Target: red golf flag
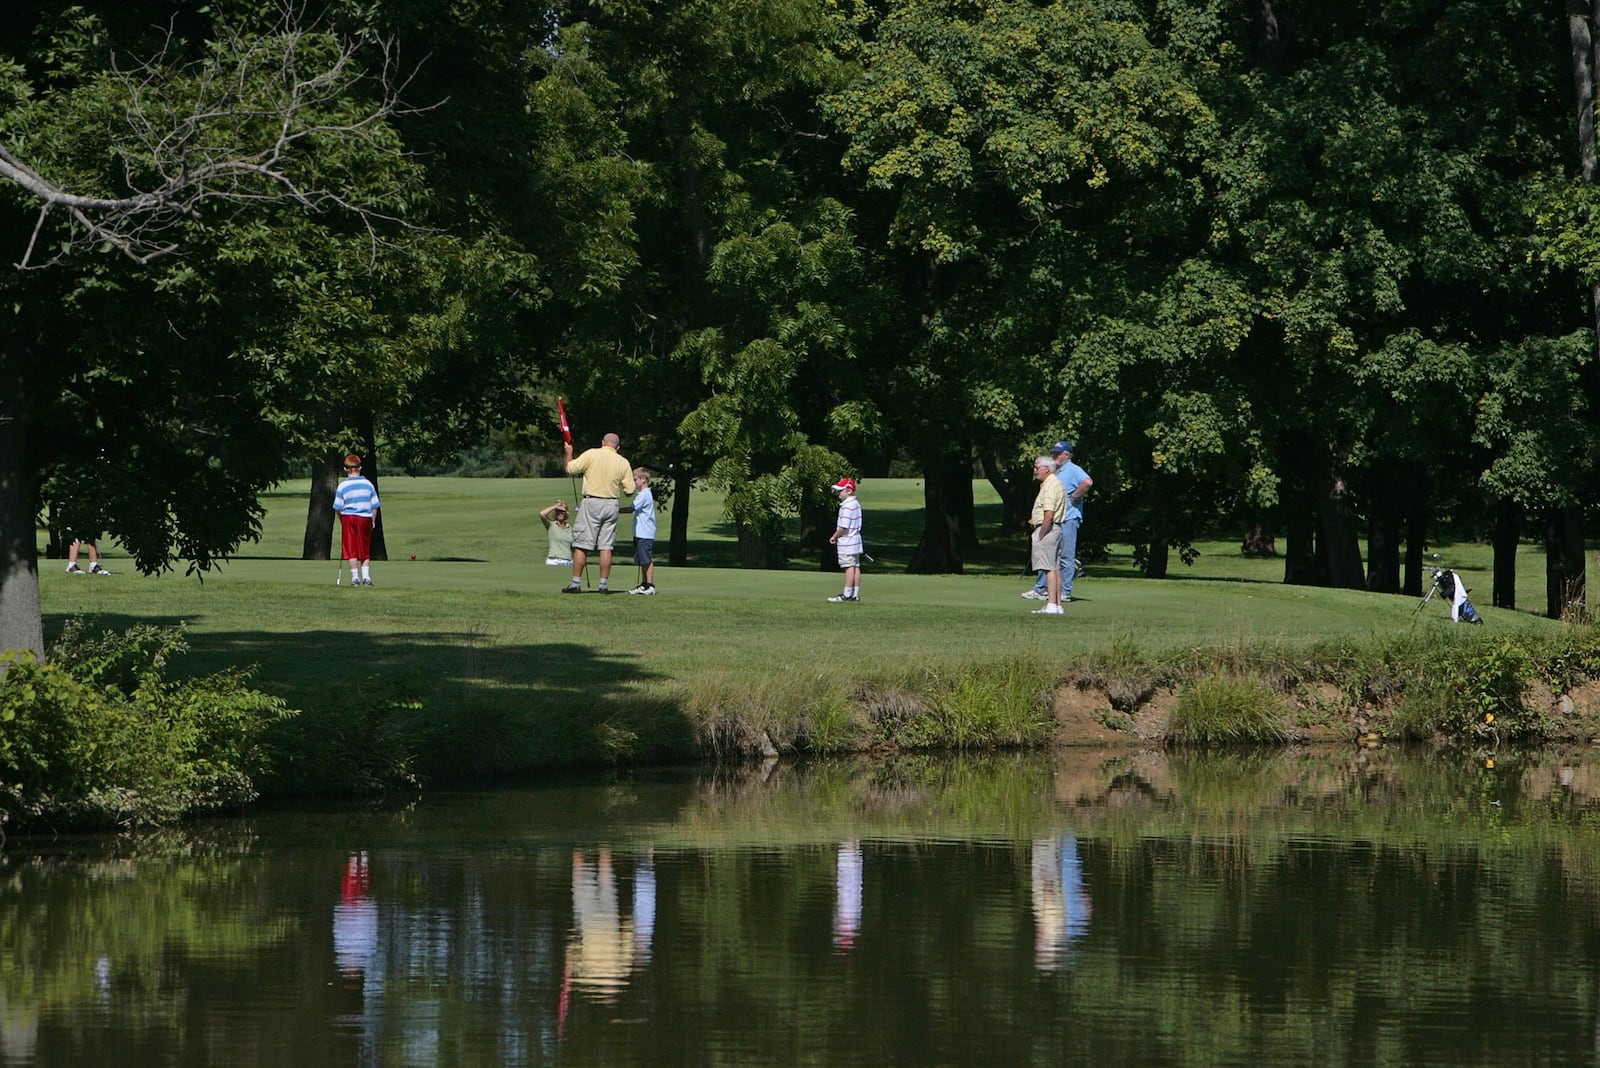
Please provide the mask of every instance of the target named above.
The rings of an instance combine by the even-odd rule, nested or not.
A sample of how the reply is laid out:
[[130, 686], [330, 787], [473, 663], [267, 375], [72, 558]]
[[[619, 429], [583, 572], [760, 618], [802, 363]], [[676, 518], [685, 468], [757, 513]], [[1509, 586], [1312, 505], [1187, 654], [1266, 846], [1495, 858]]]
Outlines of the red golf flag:
[[560, 427], [564, 441], [570, 445], [572, 439], [569, 424], [563, 400], [558, 397], [558, 408]]

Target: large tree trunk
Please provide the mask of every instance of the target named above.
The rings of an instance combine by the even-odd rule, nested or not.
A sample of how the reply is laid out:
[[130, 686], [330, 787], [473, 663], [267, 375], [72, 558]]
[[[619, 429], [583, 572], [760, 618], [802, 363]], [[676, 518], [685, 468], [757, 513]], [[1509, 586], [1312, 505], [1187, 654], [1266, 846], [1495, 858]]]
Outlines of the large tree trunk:
[[670, 525], [670, 541], [668, 562], [670, 566], [677, 567], [687, 566], [687, 534], [693, 477], [691, 473], [683, 470], [674, 476]]
[[1150, 543], [1144, 559], [1143, 576], [1152, 579], [1164, 579], [1168, 577], [1170, 562], [1170, 546], [1167, 538], [1159, 533]]
[[1428, 521], [1429, 517], [1430, 481], [1426, 467], [1420, 464], [1410, 464], [1411, 473], [1406, 482], [1410, 488], [1403, 498], [1407, 501], [1405, 520], [1406, 542], [1404, 586], [1402, 592], [1413, 597], [1422, 597]]
[[1168, 503], [1176, 497], [1176, 491], [1160, 473], [1152, 473], [1148, 485], [1147, 505], [1143, 510], [1144, 514], [1141, 544], [1135, 545], [1135, 557], [1140, 565], [1143, 578], [1167, 579], [1170, 565], [1171, 529], [1167, 513]]
[[1364, 589], [1366, 585], [1362, 564], [1353, 492], [1345, 473], [1330, 464], [1326, 480], [1326, 495], [1319, 510], [1319, 526], [1317, 544], [1319, 567], [1327, 586], [1348, 589]]
[[1510, 500], [1501, 500], [1496, 503], [1493, 533], [1493, 607], [1512, 609], [1516, 608], [1516, 564], [1524, 511], [1522, 503]]
[[747, 569], [766, 569], [774, 567], [774, 556], [770, 542], [759, 529], [749, 523], [737, 523], [736, 528], [737, 553], [740, 567]]
[[1308, 465], [1309, 445], [1299, 438], [1291, 438], [1284, 443], [1283, 451], [1285, 470], [1283, 500], [1285, 523], [1284, 583], [1300, 585], [1322, 585], [1322, 576], [1318, 570], [1317, 538], [1319, 495], [1310, 490], [1313, 481]]
[[[381, 503], [380, 468], [373, 416], [369, 410], [358, 417], [357, 423], [363, 444], [363, 465], [362, 474], [372, 483]], [[385, 561], [389, 559], [387, 552], [384, 517], [385, 508], [380, 507], [374, 518], [370, 552], [372, 561]]]
[[333, 501], [342, 470], [342, 449], [325, 453], [312, 467], [308, 511], [303, 541], [302, 560], [327, 560], [332, 558], [332, 545], [335, 516]]
[[996, 455], [987, 451], [979, 458], [986, 478], [1001, 499], [1003, 509], [1001, 531], [1003, 535], [1020, 534], [1027, 532], [1032, 502], [1037, 489], [1037, 483], [1031, 476], [1031, 471], [1018, 470], [1009, 473]]
[[[31, 412], [34, 401], [30, 352], [0, 348], [0, 650], [25, 650], [43, 656], [44, 650], [35, 525], [38, 508], [36, 477], [30, 446]], [[6, 670], [0, 662], [0, 676]]]
[[1372, 490], [1368, 521], [1367, 589], [1372, 592], [1398, 594], [1401, 587], [1401, 512], [1403, 498], [1399, 465], [1393, 459], [1381, 459], [1371, 468]]
[[960, 544], [963, 550], [979, 548], [980, 542], [975, 519], [975, 498], [970, 460], [965, 466], [965, 476], [952, 481], [951, 488], [954, 493], [954, 508], [959, 526]]
[[[932, 460], [924, 467], [924, 527], [922, 537], [912, 555], [908, 568], [910, 573], [963, 573], [962, 544], [963, 504], [970, 509], [972, 499], [970, 461], [964, 456], [946, 455]], [[972, 523], [968, 517], [965, 522], [969, 527]]]
[[1553, 619], [1577, 619], [1586, 614], [1586, 565], [1582, 507], [1574, 505], [1549, 509], [1546, 515], [1546, 577], [1547, 615]]

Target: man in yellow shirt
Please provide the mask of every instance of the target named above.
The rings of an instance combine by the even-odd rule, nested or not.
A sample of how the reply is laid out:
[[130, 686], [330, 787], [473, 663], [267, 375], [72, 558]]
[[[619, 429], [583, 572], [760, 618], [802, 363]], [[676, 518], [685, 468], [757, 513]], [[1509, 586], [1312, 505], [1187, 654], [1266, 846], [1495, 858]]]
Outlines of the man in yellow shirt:
[[1032, 614], [1059, 615], [1064, 614], [1061, 602], [1059, 560], [1061, 541], [1061, 521], [1067, 509], [1065, 489], [1055, 476], [1055, 466], [1051, 457], [1041, 456], [1035, 461], [1035, 474], [1041, 485], [1033, 506], [1030, 519], [1031, 567], [1036, 571], [1043, 572], [1046, 579], [1048, 604]]
[[636, 489], [630, 462], [619, 454], [620, 439], [616, 433], [606, 433], [599, 448], [591, 448], [575, 458], [570, 440], [565, 443], [567, 473], [583, 475], [583, 494], [573, 526], [573, 578], [563, 593], [579, 593], [588, 554], [597, 551], [599, 555], [599, 591], [607, 594], [619, 508], [619, 495], [632, 496]]

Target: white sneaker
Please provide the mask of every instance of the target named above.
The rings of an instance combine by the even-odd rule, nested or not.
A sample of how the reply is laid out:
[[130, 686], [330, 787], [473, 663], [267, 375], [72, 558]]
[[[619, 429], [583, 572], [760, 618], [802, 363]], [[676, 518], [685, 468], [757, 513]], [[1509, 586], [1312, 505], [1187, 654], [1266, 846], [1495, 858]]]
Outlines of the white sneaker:
[[93, 575], [102, 575], [109, 576], [111, 572], [97, 563], [91, 565], [89, 573]]
[[87, 572], [80, 568], [76, 561], [68, 565], [65, 570], [67, 574], [86, 574]]
[[1021, 598], [1033, 600], [1047, 600], [1047, 595], [1040, 593], [1031, 588], [1021, 594]]
[[859, 596], [842, 595], [829, 597], [828, 601], [832, 603], [859, 603]]
[[1033, 610], [1031, 614], [1060, 615], [1064, 615], [1064, 609], [1059, 605], [1047, 604], [1039, 609]]

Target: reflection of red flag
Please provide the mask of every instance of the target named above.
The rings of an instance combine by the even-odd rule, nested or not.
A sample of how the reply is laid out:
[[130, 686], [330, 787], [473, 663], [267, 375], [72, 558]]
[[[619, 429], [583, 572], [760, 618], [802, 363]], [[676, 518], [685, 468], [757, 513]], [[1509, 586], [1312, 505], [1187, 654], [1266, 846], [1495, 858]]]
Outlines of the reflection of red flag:
[[572, 438], [563, 400], [558, 397], [558, 409], [560, 428], [565, 442], [569, 444], [572, 442]]

